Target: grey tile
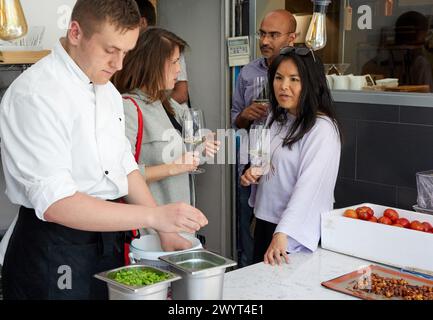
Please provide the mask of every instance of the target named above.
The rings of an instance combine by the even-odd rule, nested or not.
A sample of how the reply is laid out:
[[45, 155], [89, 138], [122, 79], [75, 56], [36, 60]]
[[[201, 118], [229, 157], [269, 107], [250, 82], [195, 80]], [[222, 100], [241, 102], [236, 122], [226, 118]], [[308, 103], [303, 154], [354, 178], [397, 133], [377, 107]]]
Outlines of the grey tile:
[[339, 177], [354, 179], [356, 170], [356, 122], [357, 121], [353, 120], [344, 119], [340, 121], [341, 125], [343, 140], [342, 150], [341, 155], [339, 173]]
[[416, 188], [416, 183], [415, 172], [433, 169], [433, 127], [399, 124], [393, 124], [359, 121], [357, 128], [357, 180], [368, 181], [376, 183], [406, 187], [411, 188]]
[[413, 211], [413, 205], [416, 204], [417, 200], [417, 190], [413, 188], [398, 187], [397, 203], [397, 207], [402, 209], [411, 210]]
[[365, 104], [359, 103], [339, 102], [335, 102], [335, 105], [337, 112], [338, 117], [342, 119], [366, 120], [388, 122], [399, 122], [399, 107], [390, 105], [383, 105]]
[[348, 179], [341, 178], [337, 180], [335, 192], [335, 208], [340, 208], [354, 205], [366, 202], [395, 207], [397, 202], [397, 189], [395, 186], [383, 185], [360, 181], [356, 181]]
[[403, 123], [409, 123], [427, 125], [432, 125], [433, 127], [433, 108], [423, 107], [419, 107], [401, 106], [400, 109], [400, 122]]

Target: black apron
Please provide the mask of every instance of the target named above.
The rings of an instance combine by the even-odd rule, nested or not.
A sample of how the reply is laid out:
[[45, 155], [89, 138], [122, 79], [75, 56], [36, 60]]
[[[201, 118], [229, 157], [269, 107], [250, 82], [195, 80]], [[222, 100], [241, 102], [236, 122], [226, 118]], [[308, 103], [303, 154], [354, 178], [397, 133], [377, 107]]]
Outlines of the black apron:
[[[8, 245], [2, 270], [2, 281], [4, 300], [55, 299], [86, 299], [108, 299], [108, 292], [106, 283], [93, 277], [96, 273], [123, 266], [123, 246], [126, 234], [122, 232], [89, 232], [72, 229], [61, 225], [40, 220], [33, 209], [21, 207], [18, 219]], [[69, 270], [71, 282], [63, 281]], [[66, 284], [71, 283], [71, 288]]]

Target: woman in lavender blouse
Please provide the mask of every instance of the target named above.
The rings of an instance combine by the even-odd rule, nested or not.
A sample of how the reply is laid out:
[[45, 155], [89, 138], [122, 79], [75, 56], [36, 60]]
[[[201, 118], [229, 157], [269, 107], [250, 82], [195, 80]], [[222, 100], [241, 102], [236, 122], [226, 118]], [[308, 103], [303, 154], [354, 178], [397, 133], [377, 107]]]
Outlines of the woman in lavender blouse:
[[254, 262], [264, 261], [273, 265], [284, 261], [288, 262], [288, 253], [303, 251], [314, 252], [317, 248], [320, 237], [320, 214], [333, 209], [334, 191], [339, 165], [341, 146], [341, 137], [339, 125], [336, 119], [330, 92], [327, 86], [323, 65], [310, 49], [303, 47], [284, 47], [269, 69], [269, 75], [272, 111], [267, 120], [267, 126], [270, 134], [269, 163], [265, 170], [257, 170], [251, 166], [240, 179], [243, 186], [256, 185], [256, 191], [250, 199], [256, 218], [254, 234]]

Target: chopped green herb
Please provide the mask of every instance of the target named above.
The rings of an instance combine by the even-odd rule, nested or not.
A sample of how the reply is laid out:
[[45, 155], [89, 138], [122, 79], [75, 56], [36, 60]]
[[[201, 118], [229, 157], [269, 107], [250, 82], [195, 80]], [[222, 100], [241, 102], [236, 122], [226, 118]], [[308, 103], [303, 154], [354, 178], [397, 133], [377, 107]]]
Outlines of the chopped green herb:
[[149, 285], [169, 279], [170, 275], [166, 273], [159, 272], [144, 268], [128, 268], [116, 272], [112, 278], [116, 281], [120, 283], [132, 286], [138, 286]]

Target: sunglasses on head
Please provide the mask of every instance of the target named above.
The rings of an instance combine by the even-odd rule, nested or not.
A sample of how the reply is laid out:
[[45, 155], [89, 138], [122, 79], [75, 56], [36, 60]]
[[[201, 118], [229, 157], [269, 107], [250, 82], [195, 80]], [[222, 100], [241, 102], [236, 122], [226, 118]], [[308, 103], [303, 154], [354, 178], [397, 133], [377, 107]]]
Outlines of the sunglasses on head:
[[305, 47], [298, 47], [286, 46], [288, 47], [283, 47], [280, 51], [280, 55], [286, 55], [293, 52], [298, 55], [302, 56], [306, 56], [307, 55], [311, 52], [314, 62], [316, 62], [315, 56], [313, 50], [309, 48]]

